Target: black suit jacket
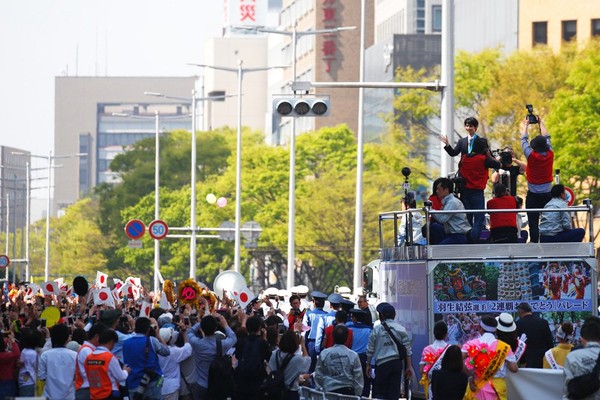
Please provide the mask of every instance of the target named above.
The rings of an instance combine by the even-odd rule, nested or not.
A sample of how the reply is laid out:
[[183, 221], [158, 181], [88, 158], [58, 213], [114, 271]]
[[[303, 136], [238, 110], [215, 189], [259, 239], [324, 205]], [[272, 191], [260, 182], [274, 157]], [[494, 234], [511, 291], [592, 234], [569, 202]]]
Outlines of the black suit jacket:
[[527, 347], [518, 364], [525, 364], [527, 368], [543, 368], [543, 358], [546, 351], [554, 346], [553, 337], [549, 325], [547, 321], [539, 317], [531, 315], [526, 316], [516, 321], [517, 329], [517, 337], [524, 333], [527, 337], [526, 343]]
[[444, 150], [451, 156], [453, 157], [458, 155], [461, 154], [461, 155], [468, 154], [468, 136], [459, 139], [455, 147], [453, 148], [449, 145], [444, 146]]

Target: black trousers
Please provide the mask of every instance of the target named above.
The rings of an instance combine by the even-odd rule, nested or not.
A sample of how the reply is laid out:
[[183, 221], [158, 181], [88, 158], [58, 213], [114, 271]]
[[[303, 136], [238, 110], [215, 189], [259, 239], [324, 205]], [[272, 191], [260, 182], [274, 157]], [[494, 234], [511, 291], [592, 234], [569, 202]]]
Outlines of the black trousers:
[[[543, 208], [548, 202], [551, 198], [550, 193], [533, 193], [528, 190], [526, 197], [526, 208]], [[529, 228], [530, 243], [535, 243], [539, 242], [539, 224], [540, 212], [527, 212]]]
[[395, 359], [382, 364], [376, 367], [375, 372], [375, 378], [373, 382], [373, 388], [372, 397], [375, 398], [385, 400], [398, 400], [400, 397], [403, 369], [402, 361], [399, 359]]

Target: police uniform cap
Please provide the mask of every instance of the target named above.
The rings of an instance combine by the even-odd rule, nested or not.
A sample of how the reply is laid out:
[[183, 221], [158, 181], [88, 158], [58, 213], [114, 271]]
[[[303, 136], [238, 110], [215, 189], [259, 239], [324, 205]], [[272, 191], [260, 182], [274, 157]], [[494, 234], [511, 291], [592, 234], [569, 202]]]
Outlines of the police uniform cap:
[[308, 287], [305, 285], [299, 285], [295, 287], [296, 291], [292, 291], [292, 293], [296, 293], [300, 295], [304, 295], [308, 294]]
[[393, 306], [389, 303], [385, 302], [381, 302], [383, 303], [378, 304], [376, 308], [376, 311], [379, 313], [391, 313], [395, 312], [395, 310]]
[[345, 298], [343, 298], [341, 302], [342, 305], [350, 306], [352, 307], [356, 304], [350, 300], [349, 300]]
[[340, 294], [336, 293], [331, 293], [327, 298], [330, 303], [335, 304], [341, 304], [343, 298]]
[[313, 299], [323, 299], [323, 300], [327, 299], [328, 296], [325, 294], [319, 291], [314, 291], [310, 293], [310, 294]]
[[277, 291], [277, 296], [280, 297], [286, 297], [290, 296], [290, 292], [288, 290], [284, 289], [280, 289], [278, 290]]
[[278, 289], [274, 287], [268, 287], [263, 293], [264, 295], [269, 296], [277, 296]]

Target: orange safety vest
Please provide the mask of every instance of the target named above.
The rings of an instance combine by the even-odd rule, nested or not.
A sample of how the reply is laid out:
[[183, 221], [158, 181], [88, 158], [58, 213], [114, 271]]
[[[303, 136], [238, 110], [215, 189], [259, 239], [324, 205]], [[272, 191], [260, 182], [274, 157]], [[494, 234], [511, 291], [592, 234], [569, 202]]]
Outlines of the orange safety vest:
[[[81, 371], [80, 371], [78, 362], [76, 361], [75, 382], [75, 390], [79, 390], [83, 384], [83, 376], [81, 375]], [[84, 343], [80, 348], [77, 353], [77, 356], [79, 356], [79, 351], [80, 353], [83, 349], [88, 348], [94, 351], [94, 348]], [[84, 362], [84, 366], [85, 368], [85, 364]]]
[[106, 399], [112, 394], [112, 383], [109, 376], [109, 363], [114, 356], [111, 352], [108, 351], [96, 354], [93, 353], [88, 356], [85, 361], [85, 368], [90, 387], [90, 397], [92, 400], [99, 399]]

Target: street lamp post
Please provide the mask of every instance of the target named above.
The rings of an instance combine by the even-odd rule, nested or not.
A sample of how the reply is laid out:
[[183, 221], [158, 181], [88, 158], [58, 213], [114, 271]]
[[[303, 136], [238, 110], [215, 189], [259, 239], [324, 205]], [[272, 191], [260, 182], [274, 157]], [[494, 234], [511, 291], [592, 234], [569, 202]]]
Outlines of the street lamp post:
[[[296, 125], [294, 116], [291, 122], [291, 132], [289, 141], [290, 161], [289, 175], [288, 222], [288, 246], [287, 269], [287, 280], [286, 282], [288, 289], [294, 286], [295, 252], [295, 163], [295, 147]], [[342, 31], [355, 29], [357, 27], [351, 26], [317, 30], [303, 31], [298, 32], [295, 24], [293, 30], [289, 31], [261, 28], [251, 28], [239, 27], [242, 29], [252, 29], [260, 32], [277, 34], [291, 36], [292, 52], [292, 81], [295, 81], [297, 76], [296, 66], [297, 62], [297, 42], [299, 37], [308, 35], [312, 35], [336, 33]]]
[[44, 277], [45, 281], [48, 281], [49, 271], [50, 241], [50, 218], [51, 212], [52, 168], [57, 166], [52, 164], [54, 160], [75, 157], [87, 156], [87, 153], [79, 153], [67, 155], [54, 156], [52, 150], [50, 150], [47, 156], [29, 154], [18, 152], [14, 152], [11, 154], [20, 155], [26, 155], [33, 158], [38, 158], [47, 160], [47, 175], [48, 173], [47, 182], [47, 205], [46, 220], [45, 243], [45, 260]]
[[242, 86], [244, 73], [263, 71], [279, 68], [287, 68], [284, 66], [262, 67], [254, 68], [242, 68], [243, 60], [239, 60], [237, 68], [199, 64], [190, 64], [190, 65], [218, 70], [237, 73], [238, 101], [236, 151], [236, 197], [235, 220], [234, 259], [234, 270], [240, 272], [241, 235], [241, 168], [242, 160], [241, 155], [242, 151], [241, 147], [242, 143]]
[[[196, 97], [196, 92], [193, 88], [191, 99], [192, 112], [191, 153], [191, 189], [190, 212], [190, 228], [191, 232], [190, 241], [190, 264], [189, 277], [195, 279], [196, 275], [196, 233], [197, 229], [196, 222], [196, 167], [197, 152], [196, 137], [196, 110], [198, 101], [213, 100], [219, 100], [227, 96]], [[146, 95], [176, 100], [181, 100], [190, 103], [190, 99], [181, 97], [171, 96], [155, 92], [143, 92]], [[154, 284], [158, 278], [156, 276]]]
[[[155, 126], [155, 206], [154, 219], [158, 220], [160, 216], [160, 196], [159, 192], [160, 184], [160, 179], [159, 175], [160, 169], [160, 120], [161, 120], [159, 111], [155, 110], [155, 117], [134, 115], [123, 113], [112, 113], [113, 116], [125, 117], [134, 119], [149, 120], [154, 120]], [[154, 240], [154, 292], [156, 293], [159, 287], [160, 263], [160, 240]], [[186, 115], [177, 115], [179, 116], [164, 117], [161, 119], [171, 119], [184, 118]]]

